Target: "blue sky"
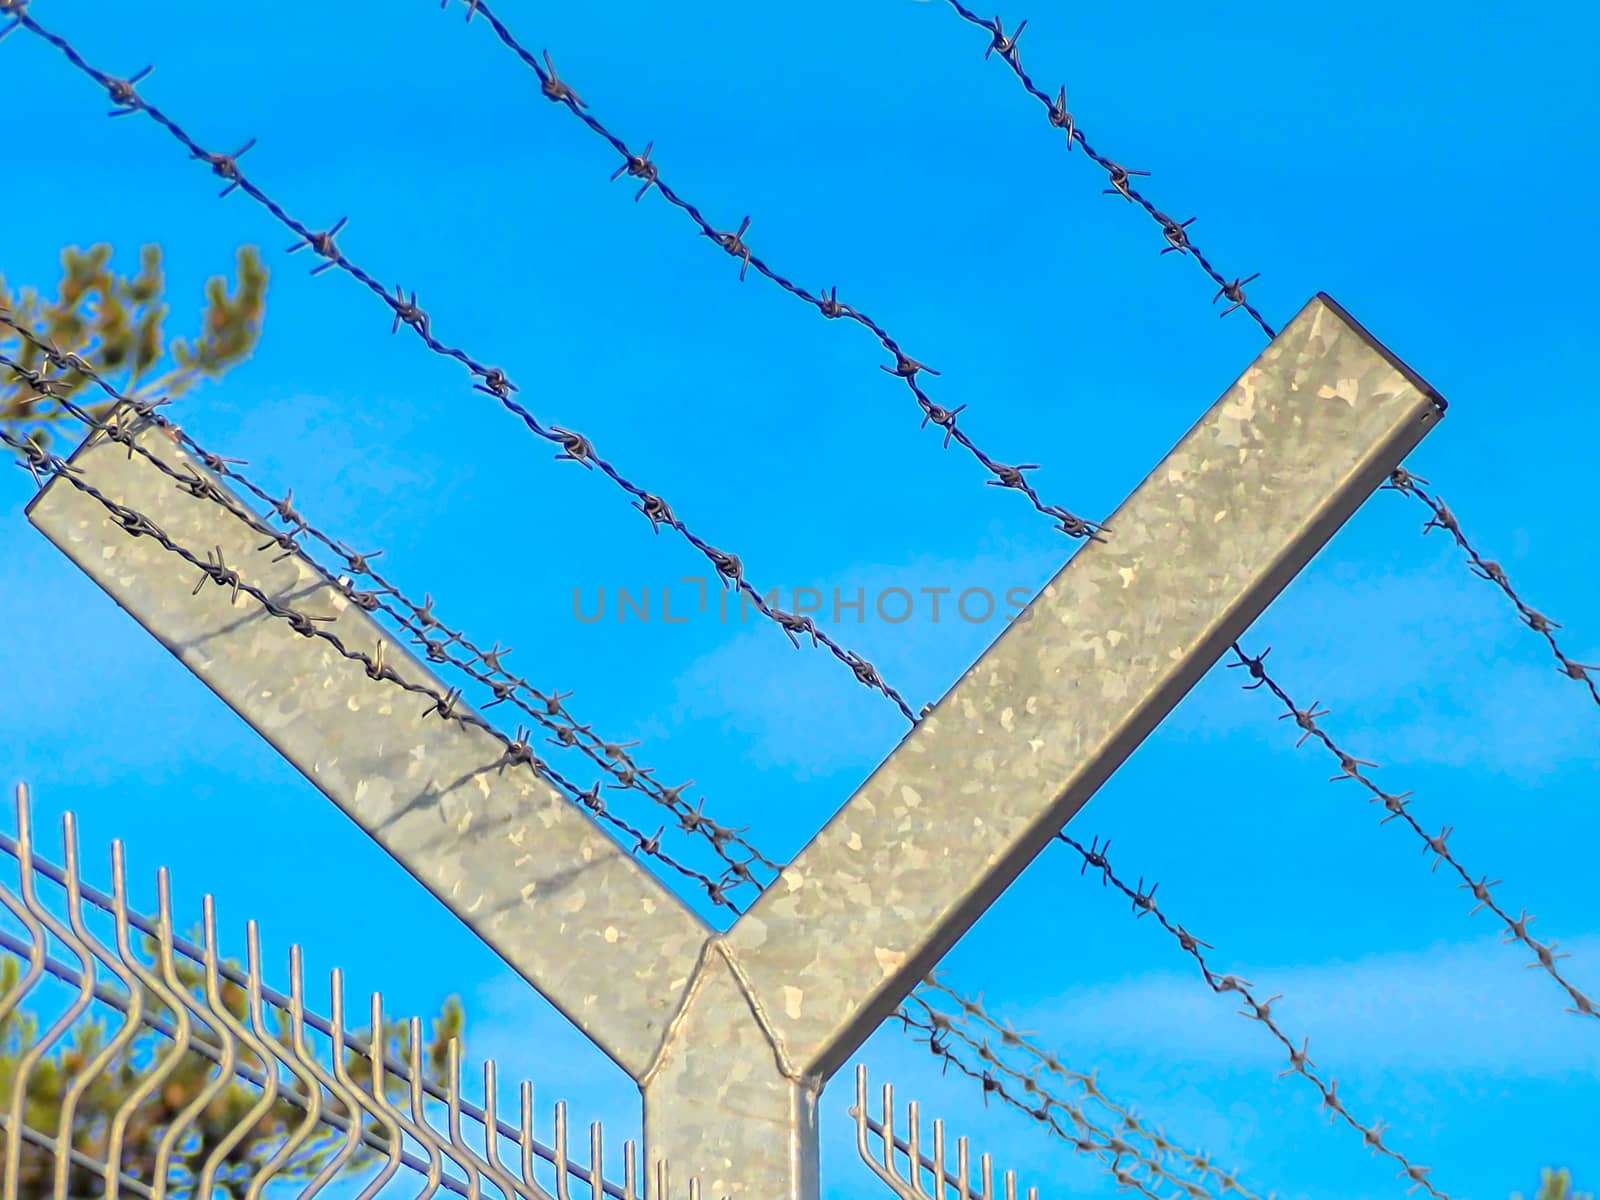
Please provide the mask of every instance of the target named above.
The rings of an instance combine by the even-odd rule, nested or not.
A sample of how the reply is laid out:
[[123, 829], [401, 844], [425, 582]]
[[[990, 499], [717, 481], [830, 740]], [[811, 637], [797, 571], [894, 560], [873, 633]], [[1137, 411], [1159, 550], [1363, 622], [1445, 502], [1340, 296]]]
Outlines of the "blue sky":
[[[768, 587], [1038, 587], [1071, 547], [927, 429], [865, 332], [826, 321], [736, 266], [658, 199], [609, 181], [616, 155], [540, 96], [534, 79], [456, 6], [359, 0], [314, 15], [297, 6], [38, 0], [33, 12], [110, 70], [158, 66], [143, 92], [219, 149], [256, 137], [251, 176], [314, 226], [350, 216], [340, 246], [379, 278], [417, 290], [440, 335], [505, 368], [545, 421], [578, 429]], [[1453, 410], [1412, 461], [1583, 663], [1600, 661], [1594, 459], [1592, 165], [1591, 8], [1450, 5], [1186, 6], [1155, 0], [1142, 6], [1036, 6], [1022, 46], [1041, 83], [1062, 83], [1091, 142], [1132, 168], [1229, 276], [1263, 272], [1250, 295], [1281, 325], [1317, 290], [1328, 291], [1450, 399]], [[789, 856], [895, 745], [900, 718], [832, 664], [753, 624], [578, 621], [573, 592], [673, 587], [675, 612], [704, 566], [680, 541], [655, 536], [615, 491], [528, 436], [353, 283], [281, 253], [291, 238], [143, 119], [105, 120], [106, 98], [40, 43], [18, 34], [0, 46], [14, 135], [0, 263], [8, 283], [54, 285], [61, 246], [111, 241], [128, 271], [145, 242], [166, 250], [174, 332], [190, 332], [205, 280], [252, 243], [273, 269], [264, 339], [252, 363], [182, 403], [179, 422], [355, 546], [384, 548], [386, 571], [543, 685], [575, 690], [577, 711], [742, 825], [774, 856]], [[751, 246], [807, 287], [836, 286], [942, 373], [929, 390], [1002, 460], [1036, 462], [1041, 492], [1088, 516], [1108, 514], [1259, 350], [1263, 338], [1240, 314], [1218, 321], [1207, 280], [1052, 132], [974, 31], [936, 2], [556, 6], [504, 0], [500, 12], [602, 116], [725, 227], [752, 214]], [[1454, 1196], [1502, 1197], [1562, 1163], [1592, 1189], [1600, 1177], [1596, 1037], [1451, 884], [1285, 726], [1270, 701], [1215, 670], [1071, 826], [1115, 841], [1118, 869], [1160, 881], [1165, 910], [1217, 947], [1216, 963], [1258, 983], [1350, 1104]], [[0, 708], [0, 777], [32, 783], [41, 826], [77, 811], [91, 863], [121, 836], [149, 908], [157, 863], [171, 866], [181, 912], [212, 891], [241, 954], [244, 919], [262, 919], [270, 962], [299, 940], [315, 977], [340, 964], [357, 994], [382, 987], [397, 1014], [430, 1013], [450, 990], [468, 1002], [470, 1047], [623, 1136], [637, 1123], [629, 1084], [23, 521], [27, 476], [1, 482], [0, 620], [13, 702]], [[1453, 823], [1455, 852], [1563, 945], [1578, 984], [1600, 990], [1600, 873], [1593, 871], [1599, 713], [1441, 535], [1421, 538], [1422, 508], [1388, 492], [1375, 497], [1250, 632], [1292, 694], [1330, 707], [1327, 727], [1434, 827]], [[1202, 986], [1175, 945], [1049, 850], [946, 960], [951, 976], [1185, 1144], [1208, 1147], [1260, 1194], [1349, 1198], [1396, 1194], [1395, 1172], [1320, 1117], [1316, 1092], [1280, 1071], [1277, 1047]], [[976, 1096], [891, 1028], [870, 1041], [863, 1059], [1050, 1193], [1112, 1194], [1113, 1181]], [[919, 618], [835, 627], [918, 706], [939, 696], [999, 629]], [[878, 1194], [850, 1148], [844, 1077], [824, 1097], [826, 1186], [836, 1195]]]

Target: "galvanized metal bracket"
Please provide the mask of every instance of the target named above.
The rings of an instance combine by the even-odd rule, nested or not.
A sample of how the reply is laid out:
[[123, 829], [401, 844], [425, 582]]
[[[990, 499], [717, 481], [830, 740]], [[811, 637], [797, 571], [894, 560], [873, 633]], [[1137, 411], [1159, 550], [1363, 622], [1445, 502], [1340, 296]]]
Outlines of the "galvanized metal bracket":
[[[647, 1157], [696, 1176], [713, 1195], [812, 1200], [817, 1196], [816, 1104], [824, 1083], [1438, 421], [1444, 402], [1325, 296], [1317, 296], [1278, 336], [1108, 521], [1107, 540], [1085, 545], [727, 933], [715, 935], [572, 804], [525, 772], [498, 772], [499, 744], [411, 710], [389, 689], [261, 614], [230, 607], [215, 589], [197, 597], [150, 539], [130, 539], [75, 489], [53, 482], [29, 510], [34, 523], [638, 1081], [645, 1096]], [[303, 559], [272, 562], [234, 518], [180, 490], [116, 446], [90, 440], [72, 460], [107, 494], [144, 512], [188, 547], [223, 546], [231, 564], [264, 589], [321, 607], [347, 637], [370, 644], [385, 634]], [[401, 673], [427, 682], [426, 668], [407, 658]]]

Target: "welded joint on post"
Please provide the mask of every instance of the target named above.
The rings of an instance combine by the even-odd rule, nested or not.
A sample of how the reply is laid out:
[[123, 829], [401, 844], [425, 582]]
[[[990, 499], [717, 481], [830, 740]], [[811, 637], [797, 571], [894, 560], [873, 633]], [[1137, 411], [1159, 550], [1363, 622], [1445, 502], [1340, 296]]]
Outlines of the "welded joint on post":
[[777, 1069], [783, 1078], [792, 1083], [804, 1083], [804, 1073], [797, 1068], [752, 982], [725, 935], [719, 933], [708, 937], [702, 946], [693, 971], [681, 994], [681, 1001], [674, 1015], [666, 1024], [661, 1041], [650, 1064], [635, 1080], [641, 1089], [646, 1089], [664, 1067], [673, 1048], [678, 1045], [680, 1032], [687, 1020], [696, 997], [700, 993], [717, 958], [726, 964], [761, 1033], [772, 1052]]

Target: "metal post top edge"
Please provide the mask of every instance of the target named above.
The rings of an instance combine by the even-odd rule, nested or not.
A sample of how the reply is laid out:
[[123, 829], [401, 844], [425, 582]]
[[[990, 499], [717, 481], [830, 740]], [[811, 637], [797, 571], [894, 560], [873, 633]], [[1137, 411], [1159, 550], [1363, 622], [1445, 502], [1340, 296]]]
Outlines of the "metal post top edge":
[[1354, 331], [1358, 334], [1433, 405], [1441, 417], [1449, 409], [1449, 402], [1413, 368], [1412, 368], [1337, 301], [1325, 292], [1319, 291], [1305, 307], [1320, 302], [1329, 308]]
[[[116, 404], [112, 419], [117, 419], [130, 410], [134, 411], [135, 417], [130, 427], [130, 436], [134, 438], [142, 437], [152, 428], [159, 428], [161, 423], [138, 405], [130, 401], [122, 400]], [[76, 467], [84, 456], [95, 446], [109, 437], [103, 429], [90, 428], [78, 443], [64, 459], [68, 467]], [[26, 519], [36, 527], [35, 510], [61, 481], [54, 474], [24, 506], [23, 512]]]

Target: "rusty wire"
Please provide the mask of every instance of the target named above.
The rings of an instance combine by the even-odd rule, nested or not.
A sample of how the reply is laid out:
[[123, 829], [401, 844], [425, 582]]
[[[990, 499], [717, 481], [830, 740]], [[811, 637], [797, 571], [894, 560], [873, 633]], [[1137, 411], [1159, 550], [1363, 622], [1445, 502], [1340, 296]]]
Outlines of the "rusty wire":
[[[780, 869], [745, 839], [742, 830], [720, 824], [704, 812], [704, 799], [693, 805], [683, 796], [690, 783], [667, 787], [653, 779], [653, 768], [639, 766], [628, 753], [629, 744], [607, 740], [573, 715], [566, 703], [572, 693], [541, 691], [505, 669], [502, 659], [512, 651], [495, 646], [486, 651], [440, 619], [429, 595], [419, 606], [376, 569], [372, 562], [382, 551], [360, 553], [311, 524], [292, 502], [292, 491], [276, 498], [237, 469], [248, 464], [208, 451], [151, 405], [123, 394], [77, 355], [63, 353], [0, 307], [0, 324], [13, 329], [59, 371], [78, 374], [118, 403], [131, 407], [219, 476], [237, 482], [288, 527], [280, 530], [193, 474], [179, 472], [148, 451], [119, 422], [102, 420], [54, 389], [65, 378], [31, 370], [0, 352], [0, 366], [89, 428], [124, 444], [193, 495], [213, 501], [267, 540], [262, 548], [302, 554], [327, 582], [368, 612], [383, 612], [408, 632], [430, 662], [451, 665], [490, 689], [494, 697], [485, 708], [509, 701], [550, 734], [551, 744], [577, 749], [612, 778], [612, 787], [637, 791], [672, 812], [681, 830], [702, 839], [726, 866], [717, 878], [697, 877], [712, 903], [720, 904], [727, 894], [740, 885], [762, 886], [753, 868]], [[309, 555], [299, 536], [309, 537], [337, 556], [352, 574], [370, 577], [375, 587], [358, 589], [348, 577], [337, 577]], [[745, 852], [741, 858], [732, 853], [733, 846]]]
[[893, 360], [893, 365], [880, 365], [881, 370], [904, 381], [922, 414], [921, 427], [935, 426], [946, 448], [953, 440], [970, 453], [992, 477], [988, 484], [1024, 494], [1036, 511], [1052, 519], [1057, 529], [1074, 538], [1096, 538], [1099, 524], [1082, 519], [1061, 506], [1046, 503], [1024, 476], [1040, 464], [1007, 465], [990, 456], [958, 427], [957, 417], [969, 406], [943, 407], [931, 398], [920, 381], [922, 374], [937, 375], [937, 371], [914, 359], [885, 327], [861, 310], [838, 300], [837, 286], [815, 294], [776, 269], [753, 251], [746, 237], [752, 219], [747, 215], [736, 230], [723, 230], [712, 224], [697, 205], [684, 197], [665, 180], [653, 155], [654, 142], [639, 152], [594, 115], [569, 82], [558, 75], [547, 51], [540, 57], [520, 41], [485, 0], [462, 0], [468, 7], [467, 21], [481, 14], [499, 41], [538, 77], [543, 95], [572, 115], [620, 156], [623, 162], [611, 179], [627, 176], [642, 183], [634, 199], [653, 191], [692, 221], [701, 236], [741, 262], [740, 281], [752, 270], [829, 320], [845, 320], [868, 330]]
[[1311, 740], [1319, 743], [1339, 762], [1339, 772], [1330, 781], [1353, 780], [1370, 792], [1369, 803], [1381, 803], [1384, 811], [1380, 825], [1398, 819], [1408, 826], [1423, 844], [1423, 855], [1433, 855], [1432, 872], [1444, 863], [1460, 877], [1459, 887], [1470, 892], [1475, 901], [1470, 916], [1487, 908], [1505, 925], [1504, 942], [1520, 943], [1535, 954], [1535, 961], [1526, 966], [1542, 968], [1570, 996], [1570, 1012], [1600, 1019], [1600, 1007], [1563, 976], [1555, 963], [1568, 955], [1556, 953], [1557, 943], [1543, 944], [1530, 935], [1527, 928], [1535, 918], [1524, 911], [1515, 919], [1493, 899], [1491, 888], [1503, 881], [1481, 876], [1475, 879], [1455, 857], [1446, 843], [1455, 828], [1446, 824], [1437, 835], [1429, 835], [1411, 812], [1411, 792], [1397, 794], [1386, 791], [1366, 775], [1364, 769], [1373, 769], [1377, 765], [1347, 753], [1317, 722], [1329, 714], [1315, 703], [1302, 709], [1267, 671], [1264, 662], [1271, 648], [1250, 657], [1235, 643], [1231, 648], [1238, 660], [1227, 665], [1231, 668], [1244, 667], [1254, 682], [1244, 685], [1247, 691], [1265, 688], [1283, 704], [1286, 710], [1279, 719], [1291, 719], [1301, 732], [1297, 746]]
[[[945, 1], [962, 20], [982, 29], [991, 39], [983, 57], [998, 57], [1009, 68], [1027, 93], [1045, 106], [1051, 125], [1066, 132], [1068, 150], [1076, 143], [1109, 177], [1107, 194], [1119, 195], [1143, 209], [1162, 228], [1165, 244], [1161, 254], [1176, 253], [1193, 259], [1218, 288], [1211, 302], [1229, 301], [1220, 315], [1224, 317], [1237, 310], [1244, 310], [1270, 339], [1276, 336], [1274, 329], [1246, 299], [1243, 288], [1259, 277], [1259, 273], [1229, 281], [1197, 247], [1187, 231], [1194, 218], [1178, 223], [1152, 203], [1130, 182], [1134, 176], [1147, 177], [1150, 172], [1129, 170], [1095, 150], [1066, 106], [1066, 89], [1062, 86], [1054, 97], [1036, 83], [1022, 65], [1017, 41], [1027, 21], [1023, 20], [1009, 36], [1001, 18], [985, 19], [957, 0]], [[1395, 472], [1391, 487], [1420, 501], [1433, 514], [1422, 530], [1446, 529], [1467, 555], [1472, 573], [1494, 584], [1511, 600], [1525, 624], [1547, 641], [1563, 674], [1587, 687], [1596, 705], [1600, 707], [1600, 683], [1588, 672], [1600, 672], [1600, 665], [1578, 663], [1563, 652], [1552, 634], [1558, 625], [1526, 604], [1513, 588], [1501, 564], [1483, 558], [1465, 536], [1450, 509], [1416, 484], [1427, 482], [1402, 470]]]
[[957, 0], [946, 1], [961, 19], [984, 30], [990, 39], [984, 58], [997, 57], [1010, 69], [1026, 92], [1043, 105], [1051, 126], [1066, 133], [1069, 151], [1075, 142], [1093, 162], [1106, 172], [1110, 185], [1107, 194], [1120, 196], [1144, 210], [1161, 228], [1165, 244], [1160, 254], [1174, 253], [1194, 260], [1217, 287], [1212, 304], [1225, 299], [1229, 302], [1220, 315], [1224, 317], [1239, 309], [1247, 313], [1270, 339], [1276, 336], [1276, 331], [1247, 299], [1243, 289], [1260, 275], [1229, 279], [1217, 269], [1194, 242], [1187, 231], [1194, 218], [1179, 222], [1160, 210], [1132, 184], [1133, 177], [1148, 177], [1149, 171], [1127, 169], [1093, 148], [1067, 106], [1065, 86], [1054, 97], [1038, 85], [1023, 67], [1017, 41], [1028, 21], [1023, 20], [1009, 36], [1000, 18], [983, 18]]
[[[336, 634], [315, 627], [315, 623], [329, 618], [312, 616], [278, 603], [244, 580], [215, 554], [202, 559], [175, 542], [144, 515], [109, 499], [62, 459], [28, 441], [0, 429], [0, 439], [20, 453], [37, 477], [56, 476], [99, 502], [122, 529], [133, 536], [151, 536], [165, 549], [203, 572], [199, 587], [209, 580], [235, 593], [248, 594], [270, 615], [287, 622], [298, 634], [325, 639], [341, 656], [361, 664], [368, 673], [433, 701], [428, 711], [489, 731], [507, 747], [506, 762], [530, 765], [575, 800], [632, 837], [633, 852], [653, 857], [709, 887], [709, 880], [669, 858], [652, 839], [601, 809], [595, 811], [593, 790], [583, 794], [529, 752], [525, 740], [508, 741], [484, 721], [455, 707], [455, 692], [440, 693], [435, 687], [407, 682], [376, 657], [347, 648]], [[1108, 1133], [1083, 1116], [1077, 1107], [1035, 1088], [1049, 1111], [1052, 1106], [1071, 1117], [1083, 1136], [1066, 1138], [1080, 1151], [1087, 1142], [1112, 1155], [1108, 1169], [1121, 1181], [1125, 1176], [1119, 1159], [1127, 1153], [1159, 1174], [1159, 1161], [1146, 1157], [1120, 1135]], [[996, 1073], [1013, 1074], [1004, 1064], [990, 1058], [987, 1047], [958, 1031], [956, 1037], [975, 1051], [980, 1065], [974, 1065], [948, 1045], [939, 1050], [947, 1065], [984, 1084], [985, 1094], [1012, 1100]], [[938, 1011], [920, 997], [913, 997], [896, 1015], [908, 1029], [920, 1027], [910, 1004], [920, 1005], [925, 1012]], [[138, 453], [139, 448], [126, 428], [111, 422], [108, 435]], [[147, 459], [192, 492], [194, 481], [147, 454]], [[226, 497], [214, 487], [197, 492], [219, 503]], [[738, 914], [744, 907], [725, 895], [717, 901]], [[1124, 1122], [1126, 1132], [1150, 1136], [1136, 1121]], [[1044, 1123], [1061, 1131], [1053, 1117]], [[235, 510], [235, 514], [246, 520], [249, 512]], [[0, 365], [13, 365], [2, 354]], [[1155, 1144], [1171, 1147], [1164, 1138]]]
[[213, 152], [200, 145], [177, 121], [139, 95], [135, 84], [149, 74], [150, 67], [125, 80], [92, 66], [66, 38], [40, 25], [17, 0], [0, 0], [0, 16], [9, 13], [14, 19], [5, 32], [23, 28], [51, 45], [72, 65], [107, 91], [113, 104], [112, 117], [142, 112], [226, 182], [222, 196], [237, 190], [247, 195], [298, 238], [288, 253], [309, 248], [322, 261], [311, 274], [337, 269], [358, 282], [391, 309], [393, 333], [406, 326], [434, 353], [464, 365], [475, 379], [474, 389], [492, 397], [536, 436], [560, 448], [555, 458], [597, 470], [624, 492], [657, 533], [663, 525], [676, 531], [709, 562], [724, 588], [733, 588], [782, 631], [797, 649], [806, 640], [815, 648], [824, 648], [864, 686], [883, 693], [912, 724], [918, 717], [907, 702], [863, 656], [839, 643], [807, 616], [776, 608], [746, 579], [741, 558], [713, 546], [688, 527], [661, 496], [643, 489], [597, 452], [592, 441], [578, 431], [542, 423], [531, 410], [513, 397], [518, 388], [504, 371], [440, 340], [432, 331], [430, 318], [418, 303], [414, 292], [388, 288], [342, 252], [335, 240], [348, 221], [343, 217], [326, 229], [316, 230], [300, 221], [244, 174], [237, 159], [256, 143], [253, 138], [231, 153]]
[[1409, 1180], [1413, 1189], [1421, 1187], [1438, 1200], [1447, 1198], [1427, 1178], [1431, 1168], [1414, 1165], [1402, 1154], [1382, 1142], [1385, 1123], [1379, 1120], [1367, 1126], [1354, 1118], [1337, 1094], [1338, 1080], [1324, 1081], [1308, 1056], [1308, 1040], [1303, 1038], [1298, 1048], [1271, 1014], [1272, 1005], [1283, 997], [1276, 995], [1258, 1001], [1252, 983], [1232, 975], [1218, 975], [1211, 970], [1201, 950], [1215, 948], [1197, 938], [1181, 925], [1174, 923], [1160, 908], [1155, 898], [1156, 884], [1146, 890], [1142, 878], [1137, 888], [1127, 885], [1113, 870], [1108, 859], [1109, 841], [1103, 846], [1096, 840], [1085, 846], [1063, 830], [1054, 836], [1077, 852], [1084, 862], [1080, 874], [1092, 868], [1100, 873], [1103, 883], [1111, 885], [1129, 899], [1136, 919], [1150, 914], [1198, 964], [1205, 982], [1216, 994], [1237, 994], [1245, 1004], [1239, 1015], [1260, 1023], [1286, 1050], [1290, 1066], [1281, 1075], [1302, 1075], [1321, 1092], [1323, 1108], [1329, 1112], [1331, 1121], [1342, 1119], [1359, 1134], [1375, 1155], [1384, 1155], [1401, 1166], [1399, 1178]]
[[[242, 594], [254, 600], [266, 614], [287, 624], [298, 635], [323, 641], [342, 657], [362, 667], [372, 679], [386, 681], [428, 703], [422, 713], [482, 730], [504, 747], [503, 766], [525, 766], [547, 784], [620, 835], [619, 840], [635, 854], [652, 859], [677, 874], [696, 883], [724, 907], [735, 908], [713, 877], [680, 861], [660, 847], [664, 826], [651, 836], [608, 808], [597, 783], [583, 789], [534, 752], [526, 731], [511, 739], [479, 715], [464, 708], [459, 688], [441, 692], [430, 684], [408, 681], [385, 662], [381, 643], [373, 653], [349, 647], [337, 634], [319, 627], [334, 617], [311, 614], [277, 600], [246, 580], [215, 551], [202, 557], [172, 539], [146, 515], [105, 496], [64, 459], [0, 427], [0, 440], [17, 452], [39, 484], [47, 476], [61, 480], [104, 506], [113, 523], [132, 536], [148, 536], [165, 550], [202, 572], [195, 593], [209, 582], [229, 591], [231, 604]], [[171, 472], [182, 483], [203, 490], [212, 485]], [[12, 366], [12, 361], [0, 355], [0, 365]], [[117, 438], [126, 444], [131, 432]]]
[[[1076, 1107], [1049, 1092], [1039, 1081], [1041, 1074], [1054, 1075], [1081, 1090], [1088, 1097], [1114, 1114], [1123, 1130], [1147, 1140], [1160, 1156], [1170, 1155], [1184, 1163], [1186, 1167], [1218, 1184], [1222, 1194], [1232, 1191], [1247, 1200], [1260, 1200], [1240, 1183], [1237, 1171], [1222, 1170], [1207, 1154], [1180, 1149], [1160, 1130], [1145, 1125], [1131, 1108], [1118, 1103], [1100, 1087], [1094, 1073], [1083, 1073], [1066, 1066], [1057, 1054], [1040, 1048], [1023, 1032], [987, 1013], [981, 998], [964, 995], [933, 975], [924, 980], [923, 992], [942, 996], [953, 1003], [955, 1011], [935, 1009], [924, 996], [917, 999], [929, 1014], [927, 1019], [954, 1038], [963, 1029], [962, 1042], [978, 1051], [980, 1061], [1024, 1086], [1025, 1091], [1043, 1106], [1059, 1108], [1077, 1125]], [[1033, 1066], [1025, 1071], [1004, 1064], [999, 1057], [1009, 1049], [1020, 1050], [1032, 1060]], [[973, 1021], [988, 1031], [975, 1034], [968, 1032]], [[1181, 1182], [1177, 1184], [1192, 1196], [1204, 1195]], [[990, 1033], [998, 1047], [991, 1043]]]
[[1497, 562], [1484, 558], [1463, 532], [1455, 515], [1444, 503], [1425, 489], [1428, 482], [1400, 467], [1393, 472], [1385, 488], [1413, 496], [1428, 508], [1433, 515], [1423, 528], [1424, 535], [1438, 529], [1446, 530], [1466, 556], [1473, 574], [1497, 587], [1514, 605], [1524, 623], [1546, 641], [1557, 662], [1561, 674], [1585, 686], [1596, 704], [1600, 706], [1600, 684], [1591, 672], [1600, 672], [1600, 665], [1578, 663], [1564, 652], [1554, 636], [1554, 631], [1561, 628], [1558, 623], [1526, 604], [1514, 588], [1502, 566]]
[[[0, 351], [0, 366], [9, 369], [42, 397], [55, 402], [76, 419], [136, 453], [191, 494], [215, 503], [268, 539], [263, 549], [273, 548], [302, 555], [333, 584], [364, 608], [377, 608], [406, 625], [405, 614], [397, 613], [380, 598], [372, 605], [363, 598], [373, 596], [332, 580], [296, 539], [296, 534], [308, 534], [343, 558], [350, 567], [375, 579], [382, 591], [398, 597], [417, 614], [432, 616], [431, 598], [421, 607], [407, 600], [370, 565], [379, 552], [355, 554], [344, 543], [316, 529], [287, 500], [276, 499], [249, 480], [238, 468], [244, 465], [240, 460], [225, 458], [202, 447], [158, 411], [158, 405], [126, 396], [75, 355], [63, 354], [34, 331], [15, 322], [9, 315], [0, 311], [0, 321], [14, 329], [59, 370], [77, 372], [113, 400], [152, 423], [174, 442], [182, 445], [216, 473], [239, 482], [272, 511], [291, 524], [289, 531], [278, 531], [265, 524], [259, 516], [231, 500], [223, 489], [204, 485], [195, 475], [176, 470], [141, 444], [132, 427], [117, 420], [101, 420], [55, 391], [63, 376], [50, 377], [26, 368]], [[719, 852], [724, 850], [730, 831], [705, 817], [699, 804], [692, 811], [695, 825]], [[614, 757], [607, 754], [591, 755], [599, 765], [647, 779], [649, 768], [636, 768], [623, 751]], [[730, 871], [741, 871], [745, 882], [760, 883], [750, 878], [749, 861], [757, 861], [775, 871], [781, 868], [739, 836], [737, 842], [748, 849], [753, 859], [731, 864]], [[438, 638], [427, 640], [428, 629], [419, 630], [431, 662], [448, 662], [472, 673], [469, 663], [464, 666], [437, 646]], [[728, 881], [726, 877], [706, 889], [713, 900], [739, 914], [744, 909], [729, 898], [732, 887], [717, 886]], [[1125, 1130], [1147, 1137], [1151, 1136], [1127, 1110], [1109, 1101], [1098, 1091], [1096, 1095], [1123, 1119]], [[928, 985], [956, 999], [966, 1013], [981, 1013], [981, 1008], [973, 1001], [930, 979]], [[951, 1063], [976, 1080], [982, 1077], [984, 1069], [950, 1058]], [[1068, 1113], [1078, 1111], [1044, 1092], [1039, 1094]], [[636, 833], [631, 848], [638, 854], [644, 842]], [[562, 708], [562, 718], [571, 729], [577, 722]], [[571, 739], [562, 734], [555, 740], [562, 745], [573, 745]], [[903, 1022], [914, 1017], [903, 1007], [899, 1015]], [[545, 715], [536, 710], [526, 710], [537, 719]], [[1156, 1145], [1171, 1145], [1158, 1136]], [[1072, 1078], [1091, 1078], [1072, 1071]], [[663, 789], [675, 796], [681, 789]], [[442, 630], [437, 616], [431, 622]], [[618, 758], [627, 766], [616, 767]], [[498, 668], [498, 657], [490, 652]]]

